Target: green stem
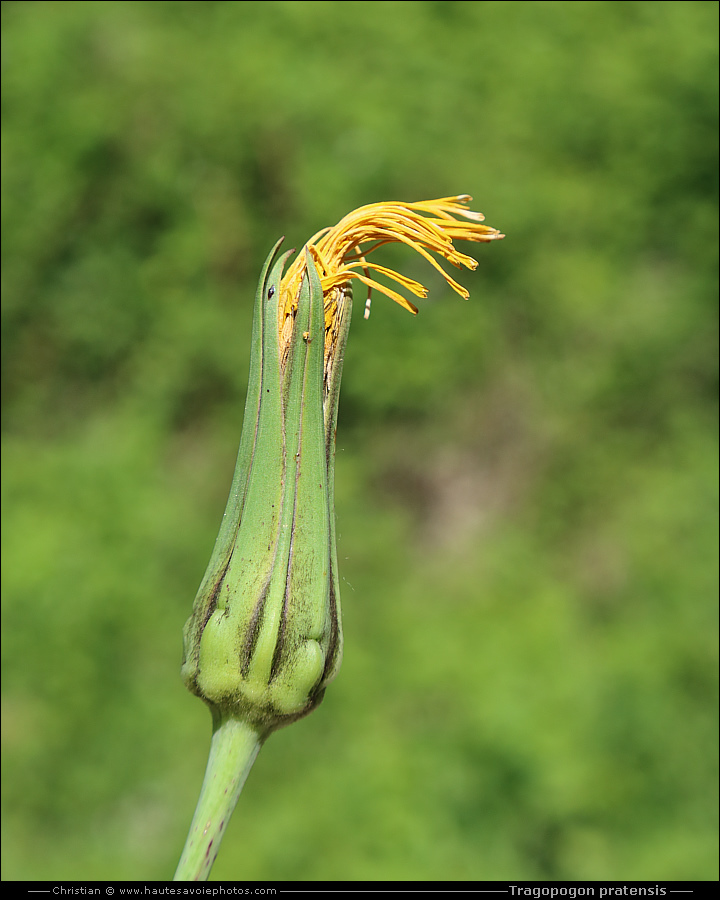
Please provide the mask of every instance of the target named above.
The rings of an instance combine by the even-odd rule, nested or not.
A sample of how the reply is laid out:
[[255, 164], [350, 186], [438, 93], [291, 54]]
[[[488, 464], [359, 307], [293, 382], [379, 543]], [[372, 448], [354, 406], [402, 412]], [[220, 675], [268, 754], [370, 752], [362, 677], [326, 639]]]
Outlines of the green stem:
[[198, 802], [187, 839], [173, 881], [206, 881], [218, 852], [224, 831], [235, 807], [243, 786], [264, 739], [264, 735], [245, 722], [235, 718], [229, 717], [219, 719], [215, 724], [207, 767]]

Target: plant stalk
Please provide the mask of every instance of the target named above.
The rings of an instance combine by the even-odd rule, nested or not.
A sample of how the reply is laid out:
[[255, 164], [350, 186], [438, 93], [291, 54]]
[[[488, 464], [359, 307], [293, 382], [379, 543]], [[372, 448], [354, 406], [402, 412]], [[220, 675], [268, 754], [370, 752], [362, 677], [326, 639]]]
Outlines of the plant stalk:
[[185, 845], [173, 881], [206, 881], [218, 852], [225, 829], [233, 812], [246, 779], [263, 742], [265, 735], [244, 721], [233, 717], [218, 717], [214, 728], [207, 767], [198, 802]]

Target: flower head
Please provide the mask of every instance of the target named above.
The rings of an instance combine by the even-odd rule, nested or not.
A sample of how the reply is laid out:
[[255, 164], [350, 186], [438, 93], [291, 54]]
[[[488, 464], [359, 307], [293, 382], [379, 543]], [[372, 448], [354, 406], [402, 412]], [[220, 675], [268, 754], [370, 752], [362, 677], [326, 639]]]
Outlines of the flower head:
[[492, 241], [504, 235], [482, 223], [484, 216], [468, 209], [469, 195], [415, 203], [386, 202], [364, 206], [347, 215], [335, 226], [316, 233], [285, 271], [288, 252], [275, 261], [279, 242], [266, 262], [257, 289], [246, 414], [235, 476], [220, 534], [185, 633], [184, 675], [188, 686], [219, 714], [240, 716], [265, 733], [314, 709], [339, 665], [342, 645], [333, 504], [335, 429], [344, 350], [350, 322], [353, 279], [379, 291], [415, 314], [418, 310], [403, 294], [376, 279], [379, 275], [421, 298], [428, 294], [423, 284], [366, 259], [377, 247], [394, 242], [408, 245], [435, 266], [454, 290], [465, 298], [469, 293], [445, 272], [433, 253], [457, 267], [476, 268], [477, 261], [456, 249], [453, 240]]

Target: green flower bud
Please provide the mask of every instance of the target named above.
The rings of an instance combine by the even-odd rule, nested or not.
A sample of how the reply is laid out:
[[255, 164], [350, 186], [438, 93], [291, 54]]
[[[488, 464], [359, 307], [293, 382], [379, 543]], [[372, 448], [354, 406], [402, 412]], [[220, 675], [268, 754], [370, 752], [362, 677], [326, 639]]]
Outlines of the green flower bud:
[[332, 498], [334, 438], [338, 385], [351, 301], [349, 290], [342, 291], [344, 331], [335, 348], [335, 358], [326, 366], [324, 299], [317, 271], [309, 255], [292, 322], [290, 338], [282, 345], [278, 322], [282, 272], [289, 253], [281, 257], [270, 270], [279, 242], [266, 262], [257, 290], [253, 329], [250, 377], [243, 430], [234, 479], [220, 534], [184, 632], [183, 677], [189, 689], [206, 702], [217, 716], [241, 718], [265, 734], [310, 712], [320, 703], [325, 689], [340, 667], [342, 641]]

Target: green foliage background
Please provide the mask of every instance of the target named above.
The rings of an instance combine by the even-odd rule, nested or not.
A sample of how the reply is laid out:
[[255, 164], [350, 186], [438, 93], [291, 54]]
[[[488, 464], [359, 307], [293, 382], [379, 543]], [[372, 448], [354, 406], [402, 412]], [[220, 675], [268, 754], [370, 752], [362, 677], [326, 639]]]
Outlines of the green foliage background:
[[717, 3], [705, 2], [3, 2], [4, 133], [3, 270], [3, 877], [7, 879], [164, 879], [171, 878], [194, 808], [209, 745], [210, 716], [180, 682], [181, 631], [212, 547], [232, 474], [247, 381], [251, 303], [262, 260], [280, 234], [294, 247], [362, 203], [469, 193], [507, 240], [474, 248], [481, 267], [460, 277], [472, 295], [464, 304], [420, 258], [389, 247], [383, 259], [432, 288], [416, 319], [377, 295], [368, 323], [360, 296], [347, 353], [338, 435], [337, 506], [346, 644], [344, 666], [317, 713], [270, 738], [251, 774], [212, 876], [236, 880], [715, 879], [715, 761], [717, 141]]

